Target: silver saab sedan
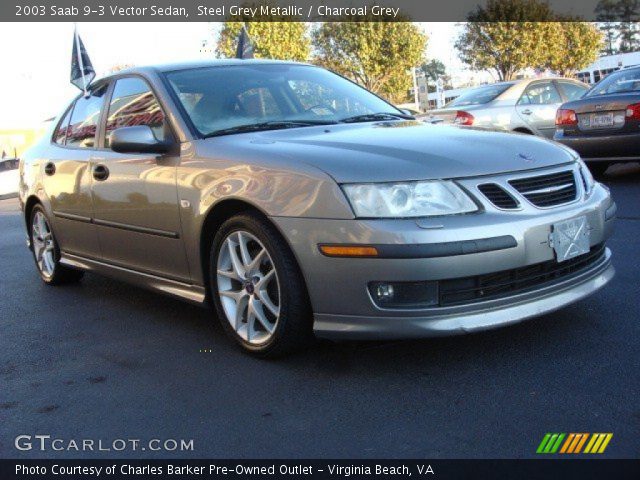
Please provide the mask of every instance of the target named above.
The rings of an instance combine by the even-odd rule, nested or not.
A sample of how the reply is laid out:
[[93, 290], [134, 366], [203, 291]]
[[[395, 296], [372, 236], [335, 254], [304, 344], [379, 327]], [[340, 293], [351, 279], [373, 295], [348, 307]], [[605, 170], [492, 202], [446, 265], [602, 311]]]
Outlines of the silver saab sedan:
[[537, 137], [429, 125], [416, 121], [377, 96], [338, 75], [310, 65], [272, 61], [226, 60], [214, 62], [135, 68], [92, 83], [89, 94], [75, 99], [20, 165], [20, 198], [36, 268], [43, 281], [51, 286], [80, 280], [85, 270], [99, 272], [203, 305], [211, 300], [225, 329], [245, 350], [264, 356], [275, 356], [307, 344], [314, 336], [336, 339], [372, 339], [418, 337], [471, 332], [506, 325], [555, 310], [583, 298], [605, 285], [615, 274], [605, 242], [611, 234], [616, 207], [606, 187], [596, 182], [573, 150]]

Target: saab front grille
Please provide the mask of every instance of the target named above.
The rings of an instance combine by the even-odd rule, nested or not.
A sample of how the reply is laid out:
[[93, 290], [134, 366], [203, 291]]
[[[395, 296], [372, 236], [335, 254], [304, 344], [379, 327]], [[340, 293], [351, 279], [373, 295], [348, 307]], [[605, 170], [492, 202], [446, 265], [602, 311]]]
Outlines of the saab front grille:
[[492, 204], [501, 209], [516, 209], [519, 207], [519, 203], [507, 192], [500, 186], [494, 183], [485, 184], [479, 185], [478, 188], [482, 193]]
[[510, 185], [516, 189], [521, 194], [530, 202], [537, 207], [549, 207], [556, 206], [572, 202], [576, 199], [577, 193], [576, 181], [573, 171], [562, 172], [545, 175], [523, 178], [509, 181]]

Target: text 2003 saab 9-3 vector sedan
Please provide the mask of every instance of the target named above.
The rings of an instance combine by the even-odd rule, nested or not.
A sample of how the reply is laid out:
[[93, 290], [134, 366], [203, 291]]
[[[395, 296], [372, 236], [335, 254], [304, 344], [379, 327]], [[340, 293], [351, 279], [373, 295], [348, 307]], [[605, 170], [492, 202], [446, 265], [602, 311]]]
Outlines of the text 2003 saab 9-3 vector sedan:
[[333, 73], [309, 65], [268, 61], [231, 60], [212, 63], [135, 68], [93, 83], [87, 96], [78, 96], [21, 166], [20, 196], [37, 269], [47, 284], [77, 281], [85, 270], [100, 272], [200, 303], [210, 298], [226, 331], [245, 349], [265, 356], [279, 354], [300, 346], [314, 337], [361, 339], [416, 337], [470, 332], [508, 324], [551, 311], [590, 295], [615, 275], [605, 243], [611, 232], [616, 208], [607, 189], [595, 181], [573, 150], [536, 137], [428, 125], [418, 122], [371, 93]]

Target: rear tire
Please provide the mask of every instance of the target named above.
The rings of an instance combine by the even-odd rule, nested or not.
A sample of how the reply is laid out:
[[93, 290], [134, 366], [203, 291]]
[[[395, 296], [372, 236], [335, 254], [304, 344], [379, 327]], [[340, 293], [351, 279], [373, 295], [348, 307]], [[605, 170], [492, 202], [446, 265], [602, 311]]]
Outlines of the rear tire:
[[285, 240], [273, 225], [260, 215], [252, 212], [247, 212], [232, 217], [222, 224], [214, 237], [210, 253], [209, 272], [211, 294], [219, 320], [225, 330], [245, 351], [264, 358], [275, 358], [302, 348], [313, 342], [312, 315], [304, 280], [297, 263]]
[[50, 222], [43, 207], [38, 204], [31, 211], [29, 227], [29, 233], [33, 256], [39, 275], [46, 284], [51, 285], [59, 285], [78, 282], [84, 276], [84, 271], [70, 268], [60, 263], [60, 251]]
[[591, 162], [587, 164], [589, 169], [594, 177], [600, 177], [604, 176], [607, 169], [611, 166], [611, 162]]

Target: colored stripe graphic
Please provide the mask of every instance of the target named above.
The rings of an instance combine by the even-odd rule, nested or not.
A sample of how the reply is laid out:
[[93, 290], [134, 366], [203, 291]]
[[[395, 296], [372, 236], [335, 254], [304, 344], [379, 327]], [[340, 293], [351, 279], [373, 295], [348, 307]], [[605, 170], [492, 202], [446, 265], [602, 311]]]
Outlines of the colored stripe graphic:
[[608, 445], [613, 435], [612, 433], [594, 433], [591, 438], [586, 447], [584, 453], [589, 453], [593, 454], [598, 453], [603, 453]]
[[547, 433], [544, 437], [538, 448], [536, 452], [539, 453], [551, 454], [556, 453], [566, 435], [565, 433]]
[[587, 433], [583, 433], [582, 435], [581, 433], [581, 438], [575, 448], [574, 453], [580, 453], [584, 444], [589, 436], [589, 434]]
[[[607, 447], [613, 435], [612, 433], [596, 433], [592, 434], [586, 433], [572, 433], [568, 434], [562, 433], [546, 433], [538, 447], [535, 453], [542, 454], [553, 454], [558, 453], [562, 454], [597, 453], [602, 454]], [[586, 447], [583, 452], [583, 447], [586, 442]]]

